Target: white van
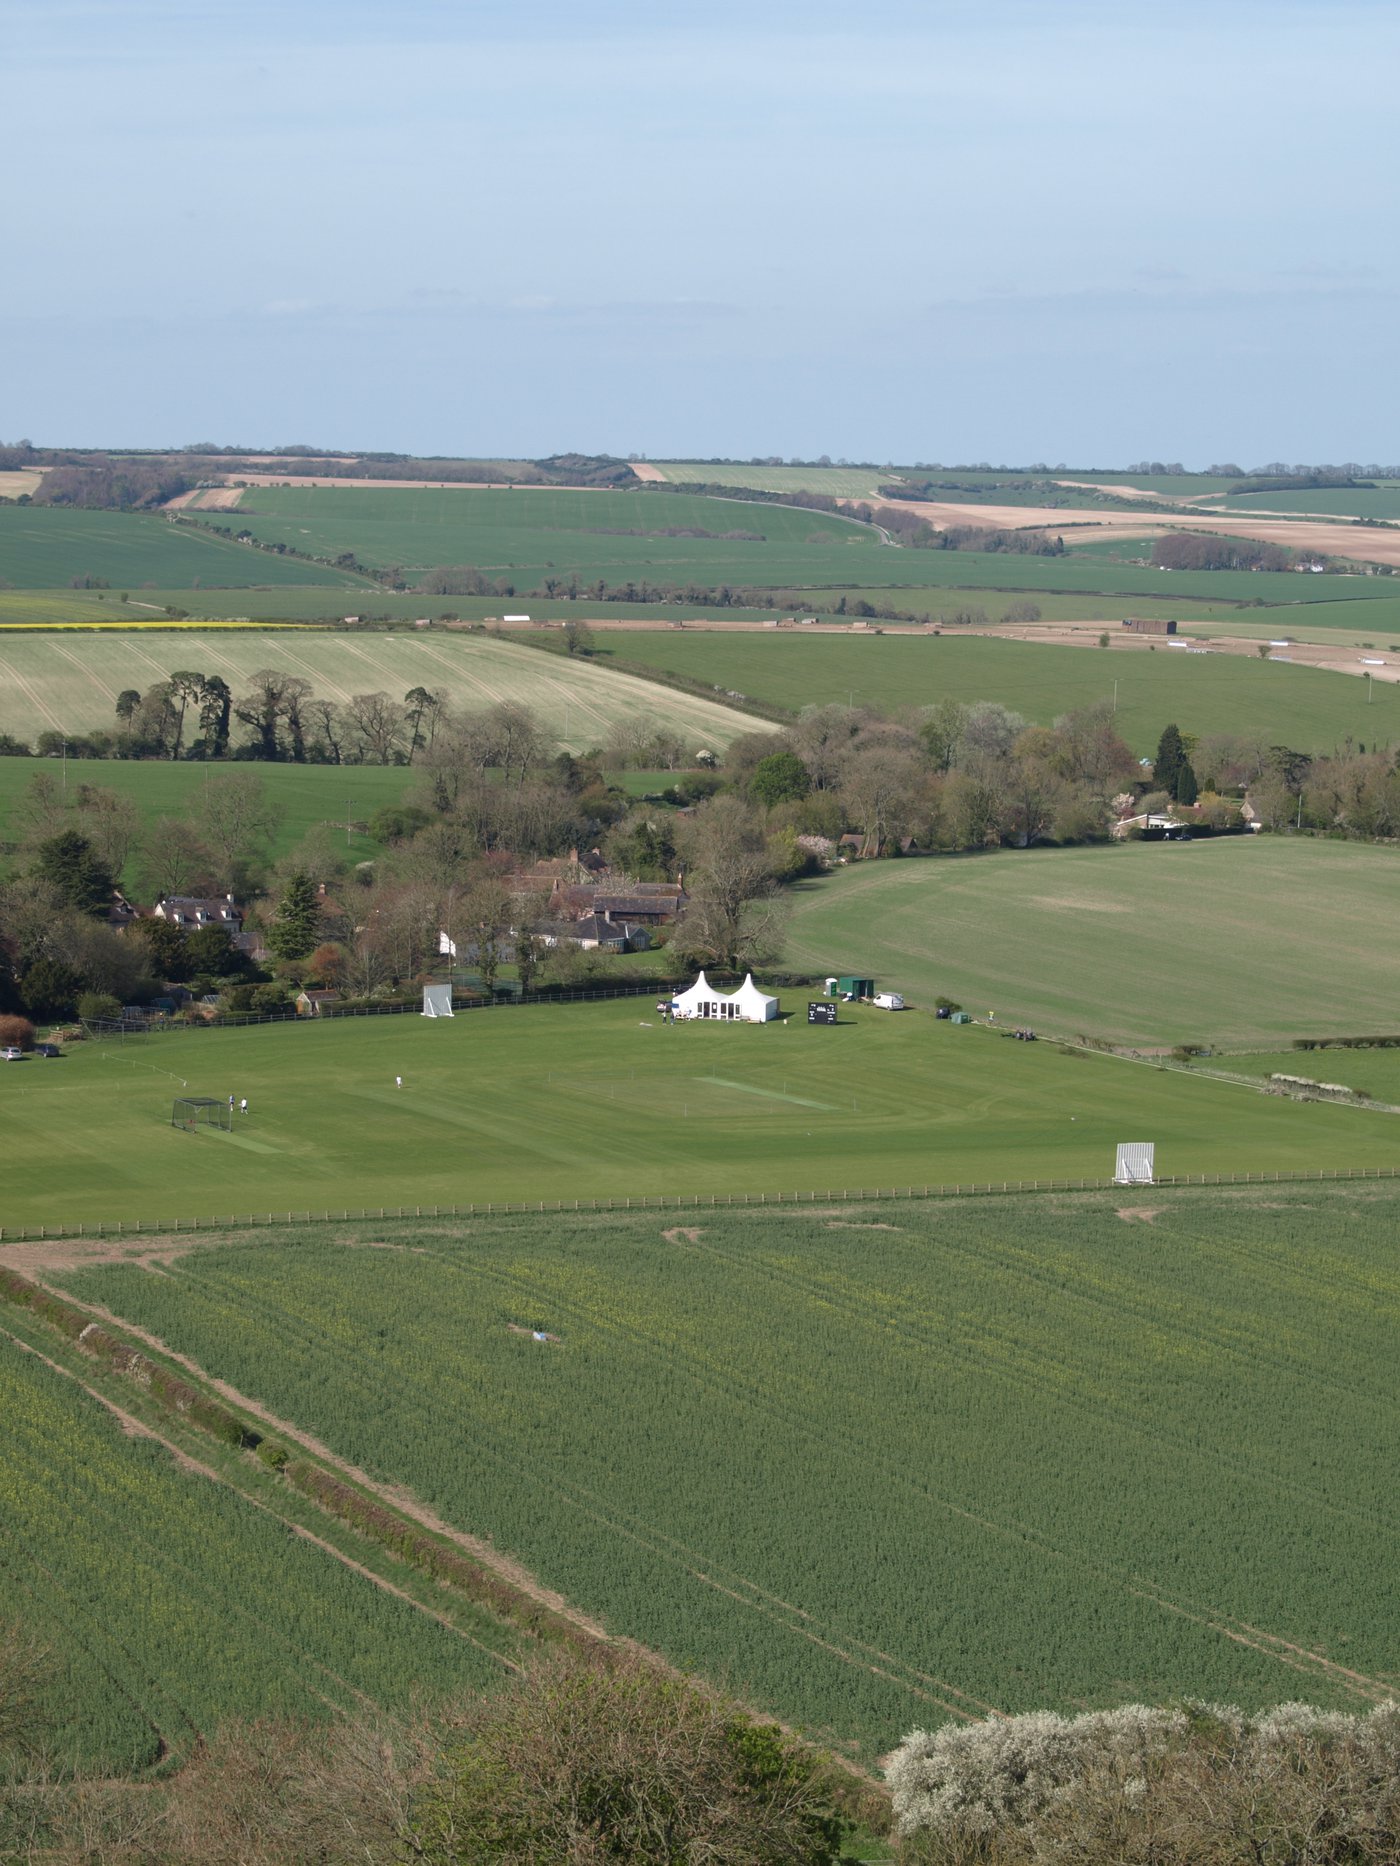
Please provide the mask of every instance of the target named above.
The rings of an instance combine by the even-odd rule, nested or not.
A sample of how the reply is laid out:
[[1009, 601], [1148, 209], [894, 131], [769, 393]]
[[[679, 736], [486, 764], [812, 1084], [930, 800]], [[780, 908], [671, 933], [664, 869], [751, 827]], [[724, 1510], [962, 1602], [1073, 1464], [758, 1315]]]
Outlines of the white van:
[[900, 994], [891, 992], [876, 993], [872, 1003], [878, 1008], [895, 1011], [906, 1009], [904, 997]]

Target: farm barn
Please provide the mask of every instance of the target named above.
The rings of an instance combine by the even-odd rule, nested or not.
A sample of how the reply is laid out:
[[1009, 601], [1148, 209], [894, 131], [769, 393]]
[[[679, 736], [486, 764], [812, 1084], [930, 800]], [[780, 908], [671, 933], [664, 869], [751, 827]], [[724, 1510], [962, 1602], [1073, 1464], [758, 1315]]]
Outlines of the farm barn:
[[1134, 633], [1161, 636], [1175, 636], [1177, 631], [1177, 622], [1173, 619], [1149, 618], [1123, 618], [1121, 626]]
[[743, 984], [732, 994], [719, 992], [709, 984], [702, 969], [694, 984], [674, 999], [675, 1017], [689, 1019], [702, 1018], [759, 1023], [775, 1020], [779, 1014], [779, 1000], [761, 992], [755, 985], [751, 974], [746, 975]]

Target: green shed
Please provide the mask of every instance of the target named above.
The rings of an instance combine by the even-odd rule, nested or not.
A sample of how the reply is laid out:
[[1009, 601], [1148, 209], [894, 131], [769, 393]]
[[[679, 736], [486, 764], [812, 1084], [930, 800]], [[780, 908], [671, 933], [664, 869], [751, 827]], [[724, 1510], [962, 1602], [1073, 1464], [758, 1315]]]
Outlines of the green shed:
[[874, 998], [876, 981], [872, 978], [852, 976], [828, 977], [825, 981], [827, 997], [842, 999], [850, 998], [856, 1000]]
[[971, 1014], [965, 1011], [958, 1011], [953, 1013], [950, 1020], [953, 1024], [962, 1025], [969, 1025], [973, 1020]]

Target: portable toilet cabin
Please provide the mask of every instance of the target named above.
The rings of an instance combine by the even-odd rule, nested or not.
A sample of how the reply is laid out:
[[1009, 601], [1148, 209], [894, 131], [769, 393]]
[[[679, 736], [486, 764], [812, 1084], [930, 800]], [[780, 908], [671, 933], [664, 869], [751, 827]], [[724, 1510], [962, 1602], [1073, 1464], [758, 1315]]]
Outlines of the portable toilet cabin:
[[874, 999], [876, 981], [872, 978], [848, 975], [826, 980], [827, 995], [834, 998], [855, 1000]]

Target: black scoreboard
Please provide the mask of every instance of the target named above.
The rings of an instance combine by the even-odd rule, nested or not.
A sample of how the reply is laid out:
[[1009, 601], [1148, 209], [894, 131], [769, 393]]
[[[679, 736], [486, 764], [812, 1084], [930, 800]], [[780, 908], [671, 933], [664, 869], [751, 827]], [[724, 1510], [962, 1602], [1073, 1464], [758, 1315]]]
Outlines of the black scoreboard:
[[808, 1001], [807, 1012], [807, 1020], [809, 1024], [835, 1025], [838, 1020], [838, 1006], [836, 1002], [828, 1000]]

